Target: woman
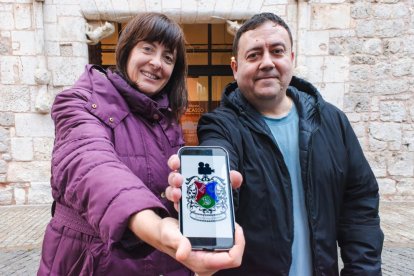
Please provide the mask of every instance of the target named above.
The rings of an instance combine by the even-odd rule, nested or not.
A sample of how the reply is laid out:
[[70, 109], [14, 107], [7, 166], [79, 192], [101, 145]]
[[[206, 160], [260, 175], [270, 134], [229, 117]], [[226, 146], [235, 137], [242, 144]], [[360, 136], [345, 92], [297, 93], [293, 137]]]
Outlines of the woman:
[[185, 43], [182, 31], [178, 25], [162, 14], [149, 13], [133, 18], [123, 30], [116, 49], [117, 67], [114, 72], [90, 65], [72, 88], [62, 92], [56, 97], [52, 110], [52, 117], [55, 123], [56, 134], [52, 160], [52, 192], [54, 200], [53, 217], [46, 230], [38, 275], [124, 275], [191, 275], [191, 270], [203, 274], [210, 274], [218, 269], [239, 265], [244, 247], [244, 240], [240, 231], [234, 248], [226, 253], [191, 252], [190, 242], [179, 233], [174, 205], [166, 199], [164, 192], [169, 172], [167, 160], [184, 143], [178, 121], [187, 104]]

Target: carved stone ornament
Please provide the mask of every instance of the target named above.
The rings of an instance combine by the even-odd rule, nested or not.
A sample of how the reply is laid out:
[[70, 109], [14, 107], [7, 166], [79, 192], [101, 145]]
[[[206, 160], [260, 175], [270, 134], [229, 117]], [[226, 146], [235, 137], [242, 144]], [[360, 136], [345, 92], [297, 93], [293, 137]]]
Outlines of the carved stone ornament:
[[94, 28], [94, 26], [88, 23], [87, 22], [85, 27], [86, 29], [85, 33], [87, 38], [87, 44], [91, 45], [95, 45], [99, 43], [100, 40], [113, 34], [115, 30], [115, 25], [109, 22], [105, 22], [104, 24], [98, 27]]

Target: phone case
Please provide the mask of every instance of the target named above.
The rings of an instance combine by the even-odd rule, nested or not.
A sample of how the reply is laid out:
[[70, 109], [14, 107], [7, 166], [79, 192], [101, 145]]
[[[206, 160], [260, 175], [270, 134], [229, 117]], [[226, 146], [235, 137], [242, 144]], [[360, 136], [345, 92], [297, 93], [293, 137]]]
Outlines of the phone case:
[[181, 161], [181, 169], [184, 179], [182, 186], [182, 197], [180, 203], [180, 210], [179, 214], [180, 224], [180, 230], [190, 241], [194, 250], [229, 250], [234, 244], [234, 210], [230, 183], [228, 155], [224, 148], [218, 147], [184, 147], [179, 150], [179, 154]]

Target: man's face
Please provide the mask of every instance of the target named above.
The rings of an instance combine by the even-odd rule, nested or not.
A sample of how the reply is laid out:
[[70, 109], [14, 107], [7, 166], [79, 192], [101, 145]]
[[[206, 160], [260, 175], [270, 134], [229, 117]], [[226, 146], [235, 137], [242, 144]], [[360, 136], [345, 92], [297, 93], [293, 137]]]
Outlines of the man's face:
[[232, 61], [231, 65], [234, 77], [236, 80], [240, 89], [247, 100], [257, 108], [264, 104], [268, 105], [271, 101], [278, 102], [286, 95], [286, 90], [292, 78], [294, 55], [291, 48], [292, 47], [287, 30], [273, 22], [267, 21], [256, 29], [250, 30], [241, 35], [238, 45], [238, 52], [236, 61]]

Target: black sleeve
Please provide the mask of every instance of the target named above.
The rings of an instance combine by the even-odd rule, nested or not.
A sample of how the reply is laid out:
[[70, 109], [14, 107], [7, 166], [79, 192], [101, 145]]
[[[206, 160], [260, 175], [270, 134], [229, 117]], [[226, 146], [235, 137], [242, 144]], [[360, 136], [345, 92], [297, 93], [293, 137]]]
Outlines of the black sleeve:
[[344, 265], [341, 275], [381, 275], [381, 255], [384, 236], [380, 227], [379, 208], [379, 194], [377, 181], [364, 155], [357, 138], [348, 120], [344, 118], [346, 145], [347, 149], [349, 170], [346, 179], [346, 185], [339, 222], [338, 237], [338, 243], [341, 249], [341, 255]]
[[[239, 161], [242, 160], [243, 152], [241, 145], [241, 137], [237, 125], [239, 123], [236, 115], [230, 112], [227, 112], [216, 109], [214, 112], [205, 114], [199, 120], [197, 131], [199, 142], [201, 146], [220, 146], [226, 149], [229, 154], [230, 169], [239, 171], [243, 175]], [[233, 191], [234, 205], [236, 211], [238, 207], [239, 195], [239, 189]]]

